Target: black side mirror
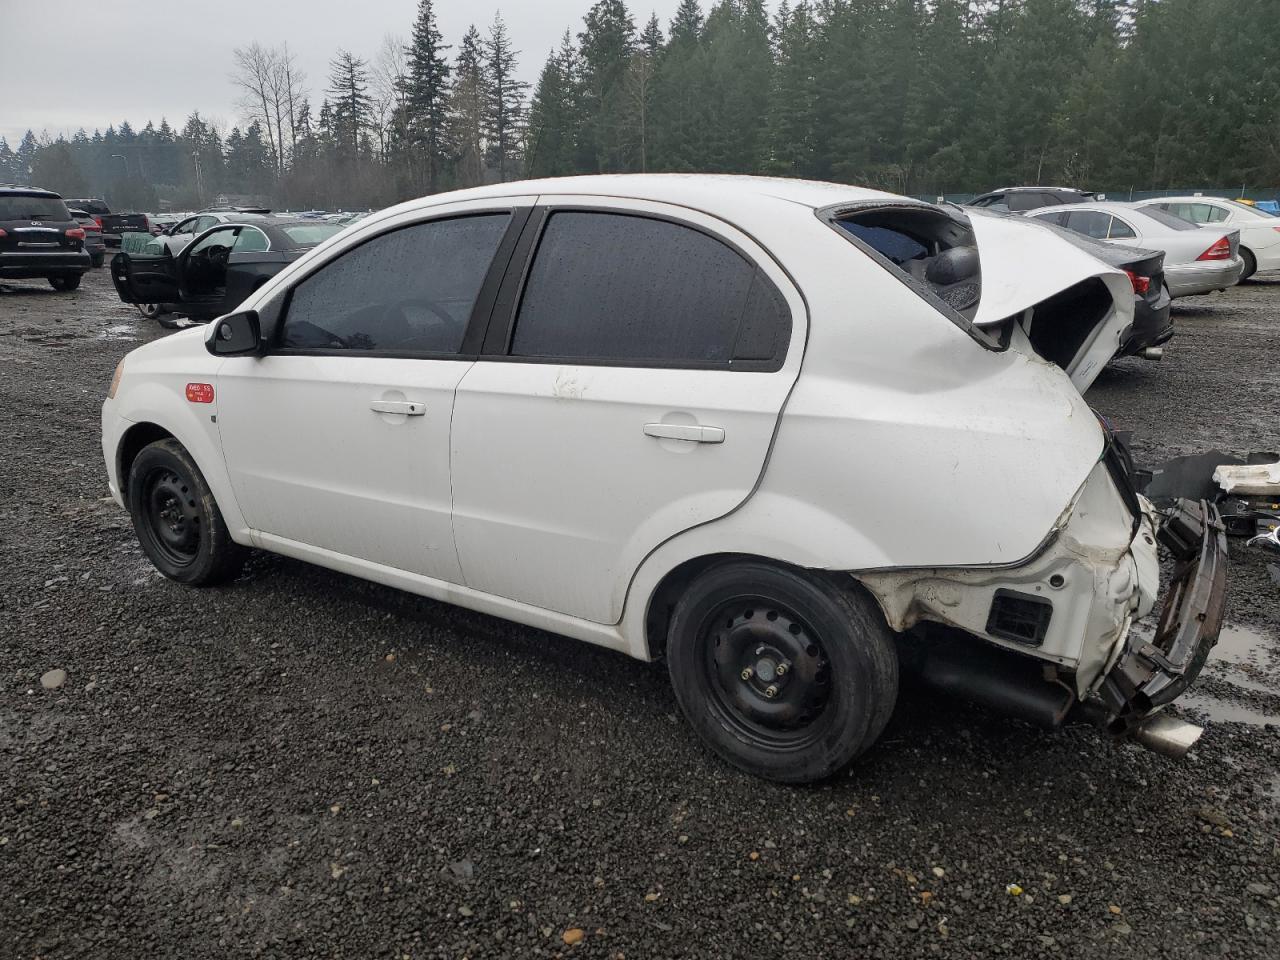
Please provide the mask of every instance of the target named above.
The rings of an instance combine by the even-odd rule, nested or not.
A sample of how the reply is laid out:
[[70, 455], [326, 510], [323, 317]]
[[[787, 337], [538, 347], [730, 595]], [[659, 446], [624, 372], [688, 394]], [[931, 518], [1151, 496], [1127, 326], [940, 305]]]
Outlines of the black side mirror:
[[255, 354], [261, 352], [261, 331], [258, 313], [252, 309], [226, 315], [214, 321], [214, 329], [211, 336], [206, 342], [207, 349], [214, 355], [223, 356]]

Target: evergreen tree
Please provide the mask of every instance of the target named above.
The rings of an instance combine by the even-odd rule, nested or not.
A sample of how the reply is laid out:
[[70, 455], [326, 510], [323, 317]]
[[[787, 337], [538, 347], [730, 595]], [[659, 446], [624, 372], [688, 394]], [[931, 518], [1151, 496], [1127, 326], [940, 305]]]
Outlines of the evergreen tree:
[[516, 78], [518, 52], [512, 49], [506, 26], [500, 15], [496, 15], [484, 44], [484, 69], [486, 112], [485, 133], [488, 140], [489, 164], [497, 170], [499, 181], [506, 181], [518, 174], [520, 167], [520, 145], [524, 120], [525, 98], [529, 84]]
[[587, 12], [579, 39], [581, 66], [581, 108], [583, 112], [582, 146], [591, 169], [600, 172], [626, 171], [631, 166], [626, 147], [628, 137], [624, 127], [625, 109], [625, 80], [635, 43], [634, 22], [623, 0], [598, 0]]
[[577, 165], [580, 154], [579, 137], [581, 113], [579, 108], [580, 90], [578, 57], [570, 32], [566, 30], [559, 49], [550, 55], [540, 75], [530, 106], [527, 161], [530, 174], [534, 176], [563, 176], [581, 172]]
[[473, 24], [462, 39], [453, 69], [453, 80], [449, 101], [449, 139], [454, 146], [457, 186], [464, 187], [480, 185], [485, 181], [485, 138], [488, 116], [487, 86], [483, 61], [482, 37]]
[[351, 163], [360, 157], [362, 140], [371, 123], [371, 101], [367, 92], [368, 84], [367, 63], [341, 48], [331, 63], [328, 92], [330, 98], [331, 114], [330, 119], [332, 135], [340, 162]]
[[697, 0], [682, 0], [670, 26], [669, 39], [656, 63], [652, 104], [654, 150], [651, 168], [679, 172], [690, 172], [706, 169], [708, 127], [711, 120], [711, 107], [707, 99], [709, 58], [704, 42], [704, 18]]
[[809, 2], [801, 0], [793, 11], [784, 0], [777, 13], [774, 26], [776, 63], [770, 93], [767, 120], [768, 147], [765, 168], [770, 173], [811, 178], [817, 173], [814, 162], [816, 126], [816, 92], [813, 80], [816, 72], [815, 25]]
[[420, 187], [431, 193], [439, 189], [440, 177], [448, 162], [448, 146], [446, 136], [448, 118], [449, 66], [443, 53], [450, 48], [444, 44], [439, 30], [432, 0], [419, 0], [418, 14], [406, 52], [409, 67], [405, 97], [408, 112], [407, 123], [411, 149], [418, 163]]

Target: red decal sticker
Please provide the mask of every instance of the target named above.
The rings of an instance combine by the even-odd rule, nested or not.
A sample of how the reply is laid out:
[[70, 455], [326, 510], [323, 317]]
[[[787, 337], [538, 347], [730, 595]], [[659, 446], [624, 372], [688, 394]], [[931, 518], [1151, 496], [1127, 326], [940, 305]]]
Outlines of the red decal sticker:
[[186, 386], [186, 398], [193, 403], [212, 403], [214, 399], [214, 390], [212, 385], [207, 383], [188, 383]]

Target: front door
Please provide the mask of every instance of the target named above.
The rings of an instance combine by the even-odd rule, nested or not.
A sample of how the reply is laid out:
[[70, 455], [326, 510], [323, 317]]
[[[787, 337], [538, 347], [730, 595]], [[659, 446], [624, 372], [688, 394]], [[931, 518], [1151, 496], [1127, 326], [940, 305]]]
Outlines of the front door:
[[229, 358], [218, 371], [217, 386], [221, 440], [235, 495], [249, 526], [276, 545], [300, 544], [450, 582], [461, 582], [451, 525], [449, 433], [455, 387], [471, 365], [460, 353], [476, 300], [512, 215], [507, 211], [417, 223], [396, 228], [336, 255], [295, 285], [268, 356]]
[[[452, 448], [455, 534], [466, 584], [472, 588], [599, 623], [618, 622], [632, 574], [646, 555], [671, 536], [729, 513], [750, 495], [764, 467], [780, 409], [797, 374], [803, 323], [801, 302], [779, 270], [749, 240], [735, 233], [708, 217], [651, 204], [583, 198], [593, 209], [556, 209], [531, 219], [528, 230], [541, 230], [517, 310], [493, 320], [500, 355], [480, 359], [462, 380], [455, 400]], [[514, 264], [507, 280], [522, 274]]]

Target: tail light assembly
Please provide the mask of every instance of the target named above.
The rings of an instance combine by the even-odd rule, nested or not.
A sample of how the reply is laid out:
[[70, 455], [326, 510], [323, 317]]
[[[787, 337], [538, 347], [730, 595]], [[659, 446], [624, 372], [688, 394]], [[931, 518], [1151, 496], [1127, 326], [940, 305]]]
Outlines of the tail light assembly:
[[78, 227], [65, 230], [65, 236], [70, 239], [83, 241], [86, 236], [85, 229]]
[[1225, 236], [1217, 241], [1197, 258], [1198, 261], [1218, 261], [1231, 259], [1231, 251], [1229, 239]]
[[1138, 295], [1146, 295], [1150, 289], [1151, 281], [1149, 277], [1139, 275], [1133, 271], [1125, 270], [1131, 282], [1134, 293]]

